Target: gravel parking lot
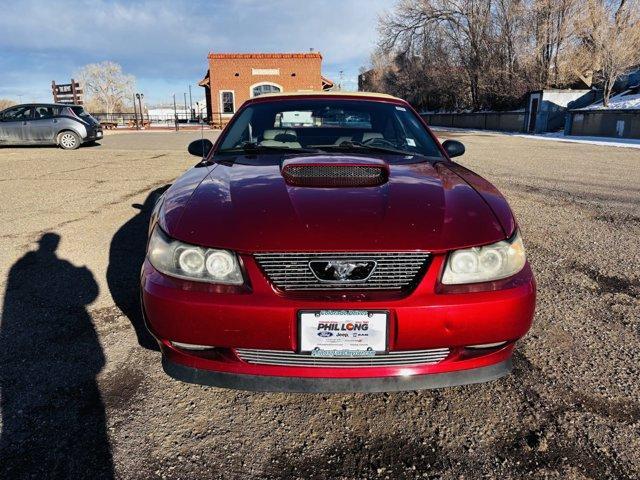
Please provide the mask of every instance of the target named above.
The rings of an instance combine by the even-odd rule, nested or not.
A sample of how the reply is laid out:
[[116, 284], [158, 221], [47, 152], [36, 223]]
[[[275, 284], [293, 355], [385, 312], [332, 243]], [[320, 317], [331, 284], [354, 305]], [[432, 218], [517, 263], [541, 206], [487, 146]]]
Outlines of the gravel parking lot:
[[0, 478], [169, 478], [173, 479], [212, 478], [436, 478], [451, 479], [500, 478], [638, 479], [640, 475], [640, 151], [631, 149], [549, 142], [498, 134], [438, 133], [463, 140], [468, 149], [460, 162], [488, 178], [507, 196], [518, 218], [538, 282], [539, 297], [535, 323], [530, 333], [518, 346], [513, 374], [493, 383], [431, 391], [387, 394], [261, 394], [202, 387], [175, 382], [162, 372], [159, 355], [141, 325], [136, 291], [138, 270], [143, 257], [147, 221], [152, 197], [196, 161], [186, 153], [186, 144], [200, 132], [142, 133], [108, 135], [100, 145], [69, 152], [54, 148], [0, 148], [0, 301], [3, 305], [0, 329], [0, 391], [2, 406]]

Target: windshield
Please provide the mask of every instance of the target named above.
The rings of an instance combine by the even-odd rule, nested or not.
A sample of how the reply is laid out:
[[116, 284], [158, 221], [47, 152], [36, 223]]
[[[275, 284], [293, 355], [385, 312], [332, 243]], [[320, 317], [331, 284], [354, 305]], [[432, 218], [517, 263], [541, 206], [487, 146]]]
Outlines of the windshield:
[[440, 152], [434, 141], [414, 113], [401, 105], [372, 101], [316, 98], [300, 100], [280, 100], [269, 102], [260, 102], [246, 107], [233, 122], [223, 138], [217, 153], [227, 153], [245, 151], [302, 152], [335, 151], [360, 153], [370, 151], [395, 154], [412, 155], [441, 158]]

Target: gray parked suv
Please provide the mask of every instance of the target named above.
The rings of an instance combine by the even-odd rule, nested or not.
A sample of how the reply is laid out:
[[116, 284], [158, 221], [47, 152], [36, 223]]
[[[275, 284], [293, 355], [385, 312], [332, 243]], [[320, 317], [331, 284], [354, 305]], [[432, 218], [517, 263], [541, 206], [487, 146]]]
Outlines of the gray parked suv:
[[55, 144], [64, 149], [76, 149], [82, 144], [96, 141], [102, 138], [103, 132], [99, 122], [85, 111], [81, 105], [53, 104], [24, 104], [11, 107], [0, 112], [0, 145], [20, 145]]

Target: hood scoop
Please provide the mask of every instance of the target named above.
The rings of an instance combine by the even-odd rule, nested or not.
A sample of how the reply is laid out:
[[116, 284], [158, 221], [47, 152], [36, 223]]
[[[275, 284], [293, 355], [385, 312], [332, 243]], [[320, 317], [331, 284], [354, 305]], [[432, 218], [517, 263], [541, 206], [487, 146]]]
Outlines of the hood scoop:
[[294, 186], [307, 187], [366, 187], [377, 186], [387, 182], [389, 175], [389, 166], [383, 159], [340, 156], [341, 157], [312, 156], [310, 157], [286, 159], [282, 165], [281, 172], [287, 184]]

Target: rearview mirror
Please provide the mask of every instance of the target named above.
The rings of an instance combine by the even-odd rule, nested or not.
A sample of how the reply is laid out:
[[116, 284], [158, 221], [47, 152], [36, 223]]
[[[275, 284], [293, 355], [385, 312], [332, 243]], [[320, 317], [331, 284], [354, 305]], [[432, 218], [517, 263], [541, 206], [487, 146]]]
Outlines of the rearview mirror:
[[465, 153], [465, 149], [464, 144], [460, 142], [455, 140], [446, 140], [442, 145], [449, 157], [454, 157], [463, 155]]
[[209, 153], [213, 147], [213, 143], [208, 139], [204, 138], [204, 139], [197, 140], [192, 142], [188, 145], [188, 152], [192, 155], [197, 156], [201, 158], [205, 158]]

